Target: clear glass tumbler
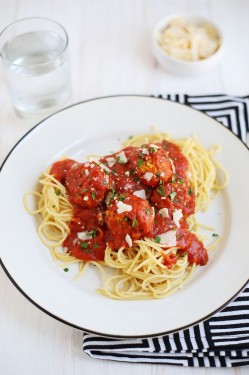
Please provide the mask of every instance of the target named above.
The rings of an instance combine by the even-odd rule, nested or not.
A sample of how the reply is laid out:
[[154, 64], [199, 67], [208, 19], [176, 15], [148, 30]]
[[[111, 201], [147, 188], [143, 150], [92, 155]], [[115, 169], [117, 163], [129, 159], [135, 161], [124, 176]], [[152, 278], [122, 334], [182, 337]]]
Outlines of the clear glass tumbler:
[[52, 20], [44, 18], [27, 18], [15, 22], [5, 28], [0, 35], [0, 55], [2, 59], [7, 84], [14, 109], [20, 117], [41, 116], [51, 113], [61, 108], [70, 101], [71, 93], [71, 85], [70, 68], [68, 48], [68, 36], [66, 30], [58, 23]]

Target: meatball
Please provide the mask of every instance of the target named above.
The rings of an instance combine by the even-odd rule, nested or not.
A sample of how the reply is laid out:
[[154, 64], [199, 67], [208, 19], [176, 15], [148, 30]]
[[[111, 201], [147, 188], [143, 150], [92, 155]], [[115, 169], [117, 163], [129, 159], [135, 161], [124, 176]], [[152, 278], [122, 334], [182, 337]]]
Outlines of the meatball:
[[159, 185], [157, 189], [154, 189], [153, 193], [150, 199], [154, 207], [158, 210], [163, 208], [167, 208], [171, 211], [178, 209], [181, 209], [183, 214], [185, 218], [191, 215], [195, 212], [195, 196], [191, 187], [187, 184], [181, 179], [176, 178], [171, 182], [165, 185], [162, 181]]
[[154, 187], [158, 185], [160, 180], [167, 182], [172, 176], [172, 163], [168, 157], [167, 153], [162, 147], [152, 144], [142, 145], [142, 147], [136, 149], [131, 153], [130, 158], [130, 163], [131, 167], [136, 175], [141, 179], [141, 182], [148, 186]]
[[51, 168], [49, 173], [54, 176], [55, 179], [64, 185], [67, 172], [73, 167], [71, 166], [77, 165], [78, 163], [71, 159], [65, 159], [54, 163]]
[[174, 172], [179, 176], [182, 178], [185, 178], [185, 173], [188, 167], [188, 162], [187, 158], [183, 155], [179, 147], [176, 145], [166, 140], [164, 140], [159, 143], [155, 143], [160, 146], [166, 151], [169, 158], [171, 159], [174, 166]]
[[147, 201], [134, 195], [128, 195], [122, 200], [115, 200], [108, 208], [106, 212], [106, 223], [110, 232], [108, 242], [109, 246], [114, 249], [118, 249], [123, 246], [127, 248], [132, 246], [132, 240], [136, 240], [150, 234], [151, 232], [154, 219], [154, 210]]
[[98, 206], [104, 200], [108, 187], [109, 179], [102, 168], [95, 162], [85, 163], [79, 164], [71, 168], [66, 175], [65, 184], [68, 193], [68, 197], [70, 202], [84, 208], [93, 208]]

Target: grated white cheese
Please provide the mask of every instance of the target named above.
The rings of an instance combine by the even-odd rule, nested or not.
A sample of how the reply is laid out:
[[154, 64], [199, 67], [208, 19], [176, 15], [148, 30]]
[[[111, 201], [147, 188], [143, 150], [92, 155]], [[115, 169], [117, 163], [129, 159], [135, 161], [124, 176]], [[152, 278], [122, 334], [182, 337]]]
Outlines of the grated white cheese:
[[153, 176], [153, 173], [149, 172], [146, 172], [143, 177], [146, 179], [144, 180], [150, 181]]
[[126, 171], [125, 174], [126, 177], [129, 177], [130, 176], [130, 172], [128, 171]]
[[129, 234], [126, 234], [125, 239], [129, 247], [132, 247], [132, 243], [133, 245], [132, 240]]
[[89, 170], [87, 169], [85, 169], [85, 173], [87, 177], [89, 174]]
[[136, 191], [132, 194], [143, 199], [146, 199], [146, 193], [144, 189]]
[[159, 235], [158, 237], [160, 237], [160, 244], [164, 245], [166, 247], [172, 247], [177, 245], [176, 236], [176, 231], [174, 230], [170, 230], [166, 232]]
[[117, 204], [118, 210], [116, 211], [120, 214], [126, 212], [130, 212], [132, 210], [132, 206], [124, 203], [122, 201], [118, 201]]
[[220, 48], [220, 38], [218, 33], [212, 25], [204, 22], [198, 25], [190, 22], [181, 17], [176, 17], [169, 22], [166, 28], [163, 29], [158, 35], [158, 43], [164, 52], [169, 55], [178, 60], [189, 61], [196, 61], [205, 59], [215, 53]]
[[75, 246], [78, 242], [78, 239], [76, 237], [73, 241], [73, 245]]
[[149, 146], [150, 148], [154, 148], [159, 149], [159, 146], [158, 146], [154, 144], [150, 144]]
[[172, 159], [169, 159], [169, 160], [171, 164], [173, 173], [175, 173], [175, 167], [173, 162]]
[[114, 165], [116, 161], [113, 157], [108, 157], [110, 158], [106, 158], [108, 164], [108, 168], [109, 166], [110, 168]]
[[83, 200], [86, 201], [90, 198], [88, 196], [84, 196]]
[[116, 155], [116, 158], [118, 158], [118, 161], [122, 163], [127, 163], [128, 160], [126, 156], [124, 151], [121, 151], [120, 153]]
[[87, 240], [89, 239], [88, 232], [86, 231], [82, 231], [84, 232], [78, 232], [77, 235], [78, 239], [83, 240], [81, 241]]
[[132, 185], [131, 184], [127, 184], [124, 186], [124, 190], [128, 190], [132, 188]]
[[180, 223], [179, 222], [182, 217], [183, 217], [182, 210], [180, 209], [178, 209], [174, 211], [173, 214], [173, 220], [178, 228], [180, 227]]
[[111, 173], [111, 170], [106, 166], [100, 162], [99, 161], [98, 165], [109, 173]]
[[149, 152], [147, 148], [143, 147], [141, 150], [142, 154], [147, 155], [149, 154]]
[[158, 211], [158, 212], [162, 217], [167, 218], [169, 217], [168, 209], [167, 208], [163, 208]]

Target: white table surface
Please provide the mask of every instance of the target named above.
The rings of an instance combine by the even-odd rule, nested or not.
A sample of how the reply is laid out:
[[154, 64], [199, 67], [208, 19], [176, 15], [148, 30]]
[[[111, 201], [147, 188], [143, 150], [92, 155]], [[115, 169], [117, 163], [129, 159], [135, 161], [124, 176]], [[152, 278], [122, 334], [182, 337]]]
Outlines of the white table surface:
[[[0, 29], [20, 18], [35, 16], [50, 17], [62, 23], [68, 31], [70, 42], [73, 88], [73, 102], [106, 95], [123, 94], [189, 93], [193, 94], [224, 93], [239, 95], [249, 95], [249, 0], [243, 0], [70, 0], [0, 0]], [[0, 375], [26, 374], [52, 374], [124, 374], [150, 375], [196, 374], [200, 375], [223, 374], [249, 374], [249, 368], [219, 369], [198, 369], [159, 365], [119, 363], [93, 359], [82, 353], [82, 333], [57, 321], [43, 313], [24, 298], [8, 279], [4, 272], [0, 269]], [[225, 48], [223, 57], [218, 67], [206, 75], [196, 78], [182, 78], [171, 75], [159, 67], [152, 55], [150, 45], [151, 32], [154, 24], [168, 14], [190, 12], [208, 17], [220, 25], [225, 37]], [[20, 137], [35, 123], [31, 121], [20, 120], [13, 112], [4, 82], [2, 69], [0, 69], [0, 163]]]

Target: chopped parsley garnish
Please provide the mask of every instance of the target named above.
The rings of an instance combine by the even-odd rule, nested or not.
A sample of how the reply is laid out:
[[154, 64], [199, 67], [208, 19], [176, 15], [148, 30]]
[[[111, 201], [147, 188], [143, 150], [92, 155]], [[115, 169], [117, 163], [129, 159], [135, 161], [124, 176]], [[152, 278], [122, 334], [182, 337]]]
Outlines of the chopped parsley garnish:
[[118, 195], [114, 189], [113, 188], [111, 189], [112, 199], [118, 196]]
[[93, 252], [91, 250], [91, 249], [86, 248], [85, 250], [84, 248], [84, 252], [89, 253]]
[[145, 210], [146, 214], [150, 214], [151, 213], [150, 209], [146, 208], [146, 212]]
[[69, 270], [69, 268], [64, 268], [64, 270], [63, 268], [64, 272], [68, 272]]
[[149, 147], [149, 152], [153, 153], [157, 153], [158, 149], [157, 147]]
[[158, 243], [162, 242], [161, 241], [161, 237], [160, 236], [156, 236], [155, 238], [155, 242]]
[[159, 184], [160, 185], [158, 189], [157, 187], [157, 191], [159, 195], [163, 196], [164, 194], [164, 185], [163, 181], [160, 181]]
[[124, 161], [120, 158], [120, 157], [119, 155], [118, 157], [117, 155], [116, 160], [119, 164], [123, 164], [126, 162]]
[[126, 196], [121, 194], [120, 196], [119, 194], [119, 198], [122, 202], [123, 201], [126, 199]]
[[191, 186], [188, 191], [189, 196], [190, 195], [193, 194], [193, 190]]
[[155, 175], [157, 178], [161, 176], [161, 171], [159, 171], [155, 173]]
[[217, 237], [220, 236], [216, 233], [213, 233], [212, 235], [213, 237]]
[[135, 218], [132, 222], [132, 227], [135, 227], [138, 223], [138, 222]]
[[96, 197], [96, 196], [95, 192], [91, 192], [92, 199], [94, 200]]
[[57, 196], [61, 194], [61, 193], [60, 189], [56, 189], [55, 192], [55, 193]]
[[182, 179], [178, 179], [178, 183], [181, 184], [185, 183], [184, 182]]
[[167, 149], [167, 145], [166, 144], [162, 144], [164, 145], [162, 146], [165, 151]]
[[84, 189], [81, 191], [83, 195], [84, 194], [88, 191], [88, 190], [89, 189]]
[[144, 161], [142, 161], [144, 160], [139, 158], [137, 162], [138, 167], [141, 167]]
[[100, 246], [98, 245], [100, 244], [97, 243], [93, 244], [94, 249], [95, 248], [98, 248]]
[[93, 238], [96, 237], [97, 233], [97, 229], [92, 229], [94, 230], [89, 231], [87, 235], [88, 235], [89, 238]]
[[89, 247], [87, 246], [90, 245], [86, 242], [82, 242], [80, 246], [80, 247], [85, 249]]
[[176, 192], [172, 192], [170, 195], [171, 201], [173, 201], [174, 200], [177, 193]]
[[173, 175], [170, 182], [173, 183], [175, 181], [175, 177]]

